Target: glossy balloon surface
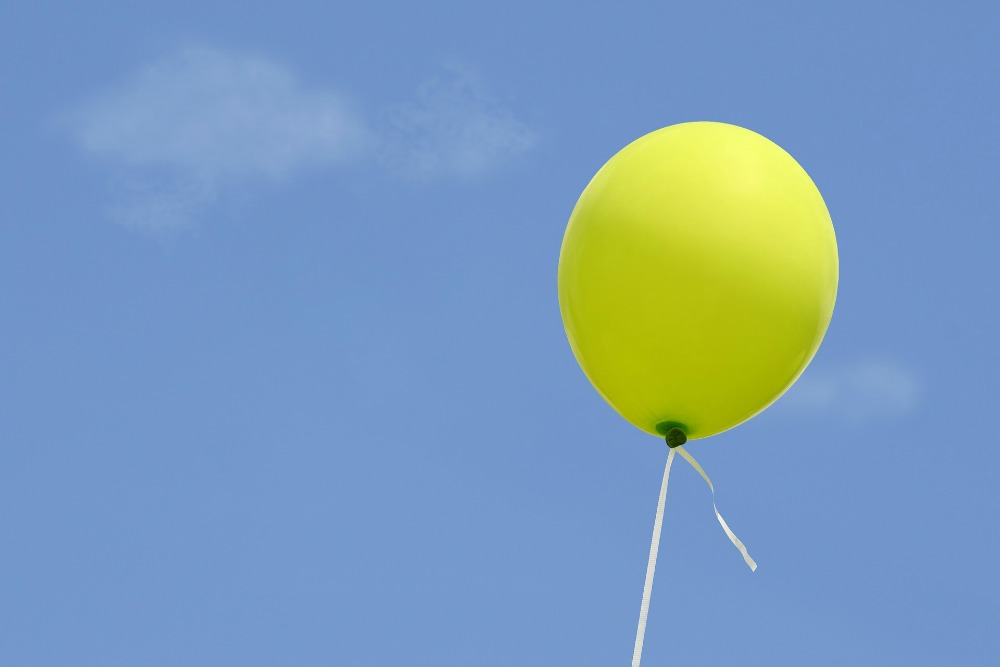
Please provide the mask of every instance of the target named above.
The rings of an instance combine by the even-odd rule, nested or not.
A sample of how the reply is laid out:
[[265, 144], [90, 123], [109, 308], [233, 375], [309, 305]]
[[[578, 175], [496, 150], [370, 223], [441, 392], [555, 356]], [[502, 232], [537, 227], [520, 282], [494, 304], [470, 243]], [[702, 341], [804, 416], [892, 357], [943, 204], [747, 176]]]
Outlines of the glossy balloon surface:
[[777, 399], [798, 377], [815, 354], [830, 323], [838, 285], [838, 255], [834, 231], [826, 205], [810, 177], [788, 153], [764, 137], [743, 128], [722, 123], [700, 122], [670, 126], [639, 138], [610, 159], [586, 187], [572, 213], [562, 245], [558, 273], [559, 302], [566, 332], [577, 360], [596, 389], [625, 418], [643, 431], [661, 435], [672, 425], [680, 425], [691, 439], [711, 436], [746, 421]]

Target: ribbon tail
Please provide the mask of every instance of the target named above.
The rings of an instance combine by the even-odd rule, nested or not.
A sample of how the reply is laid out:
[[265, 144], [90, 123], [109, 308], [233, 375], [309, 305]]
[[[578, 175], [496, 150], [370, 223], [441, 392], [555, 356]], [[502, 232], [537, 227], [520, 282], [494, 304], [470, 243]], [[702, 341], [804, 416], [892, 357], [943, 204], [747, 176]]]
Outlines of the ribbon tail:
[[713, 507], [716, 516], [723, 529], [733, 544], [741, 553], [745, 561], [752, 571], [756, 570], [757, 564], [749, 554], [745, 546], [729, 527], [721, 515], [716, 506], [714, 485], [709, 477], [699, 463], [681, 446], [674, 448], [701, 476], [706, 482], [712, 492], [713, 502]]

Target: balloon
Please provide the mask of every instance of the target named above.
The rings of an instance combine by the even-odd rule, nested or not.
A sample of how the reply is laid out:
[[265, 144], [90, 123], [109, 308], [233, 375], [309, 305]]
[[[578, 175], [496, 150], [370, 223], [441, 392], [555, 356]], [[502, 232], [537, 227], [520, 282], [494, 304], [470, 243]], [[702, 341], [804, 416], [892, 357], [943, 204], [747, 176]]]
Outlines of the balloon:
[[558, 272], [559, 303], [565, 329], [577, 361], [595, 388], [625, 419], [644, 431], [662, 436], [677, 427], [691, 439], [709, 437], [746, 421], [770, 405], [798, 378], [815, 354], [829, 325], [837, 293], [838, 255], [834, 230], [822, 196], [803, 168], [779, 146], [752, 131], [725, 123], [693, 122], [666, 127], [637, 139], [609, 160], [586, 187], [573, 210], [562, 244]]

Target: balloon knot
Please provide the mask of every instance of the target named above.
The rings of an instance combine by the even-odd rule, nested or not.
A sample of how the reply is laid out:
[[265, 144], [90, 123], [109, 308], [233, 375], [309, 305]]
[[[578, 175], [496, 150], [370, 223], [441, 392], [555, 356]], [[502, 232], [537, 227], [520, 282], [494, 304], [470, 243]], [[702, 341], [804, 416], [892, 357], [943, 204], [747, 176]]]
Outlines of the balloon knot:
[[686, 433], [681, 429], [677, 427], [673, 427], [665, 434], [665, 440], [670, 448], [675, 448], [687, 443], [687, 438]]
[[674, 421], [665, 421], [657, 424], [655, 430], [660, 434], [664, 436], [667, 443], [670, 448], [674, 448], [682, 445], [687, 442], [686, 427], [684, 424]]

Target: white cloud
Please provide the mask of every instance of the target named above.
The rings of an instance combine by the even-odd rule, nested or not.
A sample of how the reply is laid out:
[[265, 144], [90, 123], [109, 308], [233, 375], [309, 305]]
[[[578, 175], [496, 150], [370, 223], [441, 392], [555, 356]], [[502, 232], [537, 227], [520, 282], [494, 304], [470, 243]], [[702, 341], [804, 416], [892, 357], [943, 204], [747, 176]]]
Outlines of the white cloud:
[[490, 99], [479, 82], [469, 72], [453, 67], [448, 76], [429, 81], [420, 88], [416, 100], [397, 109], [393, 117], [393, 133], [389, 141], [387, 157], [391, 167], [407, 176], [422, 179], [449, 177], [475, 177], [532, 148], [536, 141], [534, 133], [502, 109]]
[[836, 367], [810, 368], [778, 403], [786, 409], [802, 414], [834, 415], [855, 422], [908, 416], [919, 406], [923, 386], [916, 373], [905, 366], [885, 360], [868, 359], [843, 364]]
[[415, 102], [398, 107], [389, 130], [377, 132], [346, 96], [333, 90], [303, 86], [288, 69], [264, 57], [189, 46], [151, 63], [122, 85], [97, 97], [68, 116], [68, 126], [82, 150], [125, 173], [111, 209], [114, 218], [131, 227], [162, 230], [183, 226], [225, 191], [255, 178], [281, 179], [301, 169], [338, 166], [356, 168], [366, 163], [381, 164], [396, 173], [423, 179], [479, 176], [501, 165], [509, 158], [530, 148], [534, 140], [529, 130], [491, 102], [472, 77], [461, 73], [423, 85]]
[[364, 143], [367, 130], [342, 96], [330, 91], [303, 89], [288, 70], [263, 58], [202, 48], [185, 48], [144, 68], [132, 81], [90, 103], [75, 114], [75, 130], [82, 148], [94, 154], [122, 164], [171, 166], [209, 177], [244, 172], [277, 176], [306, 164], [340, 162], [358, 153]]

